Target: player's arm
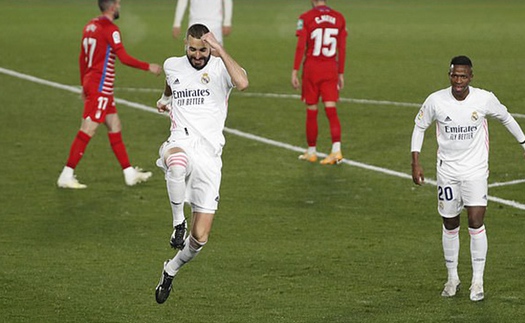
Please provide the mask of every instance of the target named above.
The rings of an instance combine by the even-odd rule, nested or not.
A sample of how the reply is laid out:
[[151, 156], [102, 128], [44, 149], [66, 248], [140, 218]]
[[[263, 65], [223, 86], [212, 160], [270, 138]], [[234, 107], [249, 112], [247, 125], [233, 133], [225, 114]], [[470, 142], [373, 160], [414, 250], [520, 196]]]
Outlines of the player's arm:
[[223, 24], [222, 28], [224, 36], [228, 36], [231, 32], [232, 26], [232, 22], [233, 4], [232, 0], [223, 0], [223, 10], [224, 14], [223, 19]]
[[189, 0], [178, 0], [177, 3], [175, 11], [174, 20], [172, 31], [172, 34], [174, 38], [178, 38], [180, 36], [181, 32], [181, 24], [187, 7], [188, 1]]
[[297, 38], [298, 36], [296, 47], [294, 58], [293, 68], [291, 78], [291, 82], [294, 89], [298, 89], [300, 86], [300, 82], [298, 74], [305, 52], [307, 39], [307, 35], [305, 30], [297, 30]]
[[212, 32], [210, 32], [202, 36], [202, 41], [209, 44], [213, 50], [215, 50], [217, 56], [221, 58], [224, 63], [229, 74], [233, 84], [238, 90], [242, 91], [246, 89], [249, 85], [249, 83], [246, 71], [231, 57], [220, 43], [216, 39]]
[[344, 75], [346, 60], [346, 51], [347, 37], [346, 24], [343, 24], [343, 26], [340, 33], [339, 32], [338, 42], [337, 47], [338, 45], [338, 67], [339, 81], [338, 85], [340, 90], [344, 87]]
[[411, 164], [412, 170], [412, 176], [413, 182], [417, 185], [422, 185], [424, 182], [424, 175], [422, 166], [421, 166], [419, 158], [424, 138], [425, 129], [422, 128], [415, 124], [412, 135], [411, 144], [411, 158], [412, 160]]
[[[502, 123], [506, 128], [516, 139], [525, 151], [525, 133], [524, 135], [523, 131], [517, 122], [511, 114], [509, 113], [506, 119], [502, 121]], [[524, 158], [525, 156], [525, 152], [524, 153]]]
[[160, 99], [157, 102], [157, 108], [160, 113], [169, 111], [172, 98], [172, 92], [171, 88], [166, 81], [165, 86], [165, 88]]
[[127, 53], [123, 46], [119, 46], [115, 49], [115, 53], [121, 62], [126, 65], [132, 67], [148, 71], [156, 75], [158, 75], [163, 71], [160, 65], [152, 63], [152, 64], [138, 60]]
[[516, 139], [520, 144], [525, 151], [525, 135], [523, 131], [520, 126], [512, 115], [510, 114], [505, 106], [499, 102], [499, 100], [492, 94], [488, 104], [489, 108], [488, 115], [494, 117], [500, 121], [506, 128]]

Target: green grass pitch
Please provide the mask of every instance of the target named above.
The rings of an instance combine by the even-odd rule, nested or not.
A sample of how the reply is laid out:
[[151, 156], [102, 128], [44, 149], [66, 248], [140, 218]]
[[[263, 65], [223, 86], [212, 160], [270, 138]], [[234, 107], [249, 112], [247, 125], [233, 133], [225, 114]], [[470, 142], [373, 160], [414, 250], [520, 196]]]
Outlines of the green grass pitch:
[[[490, 242], [485, 277], [486, 300], [473, 304], [467, 296], [471, 272], [465, 214], [461, 231], [460, 274], [464, 287], [453, 300], [439, 296], [446, 277], [441, 248], [441, 221], [436, 211], [435, 186], [415, 187], [407, 176], [410, 171], [410, 137], [417, 108], [430, 92], [448, 86], [447, 66], [451, 57], [462, 54], [470, 56], [474, 64], [474, 86], [492, 90], [525, 127], [525, 68], [523, 62], [525, 31], [523, 0], [440, 0], [329, 0], [330, 5], [346, 14], [349, 32], [346, 83], [338, 108], [343, 130], [343, 154], [351, 163], [329, 168], [297, 161], [297, 147], [304, 148], [304, 108], [290, 84], [297, 16], [310, 8], [309, 0], [234, 0], [233, 34], [225, 40], [227, 49], [249, 73], [251, 87], [244, 93], [234, 92], [231, 96], [220, 205], [209, 242], [200, 255], [177, 275], [171, 296], [163, 306], [155, 303], [154, 292], [164, 260], [174, 255], [168, 244], [171, 218], [163, 174], [154, 164], [159, 146], [168, 135], [168, 118], [118, 103], [124, 128], [123, 134], [132, 163], [155, 173], [149, 183], [126, 188], [117, 162], [110, 149], [104, 127], [97, 132], [76, 172], [80, 180], [89, 186], [82, 192], [56, 189], [56, 182], [80, 122], [82, 103], [77, 93], [5, 72], [13, 71], [55, 84], [78, 86], [77, 62], [81, 29], [98, 11], [95, 0], [0, 0], [0, 322], [467, 322], [518, 322], [525, 317], [524, 245], [525, 215], [524, 183], [490, 188], [489, 195], [511, 203], [490, 201], [486, 222]], [[127, 50], [134, 57], [161, 64], [168, 56], [183, 54], [182, 42], [170, 38], [175, 0], [123, 0], [119, 24]], [[498, 122], [491, 121], [491, 184], [525, 179], [525, 162], [521, 148]], [[117, 68], [116, 97], [152, 109], [163, 87], [163, 79], [119, 64]], [[435, 137], [430, 129], [421, 154], [428, 179], [435, 178]], [[327, 121], [321, 110], [319, 151], [328, 152], [330, 145]], [[237, 135], [236, 130], [265, 140]]]

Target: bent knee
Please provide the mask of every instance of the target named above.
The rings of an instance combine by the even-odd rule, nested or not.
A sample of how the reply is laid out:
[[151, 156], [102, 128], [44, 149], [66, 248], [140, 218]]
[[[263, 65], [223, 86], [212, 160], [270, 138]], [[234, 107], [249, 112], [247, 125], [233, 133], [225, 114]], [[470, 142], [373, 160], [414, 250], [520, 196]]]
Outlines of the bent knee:
[[168, 176], [174, 179], [180, 180], [184, 179], [187, 173], [188, 165], [188, 158], [185, 152], [177, 152], [169, 155], [166, 159], [166, 165], [168, 169]]

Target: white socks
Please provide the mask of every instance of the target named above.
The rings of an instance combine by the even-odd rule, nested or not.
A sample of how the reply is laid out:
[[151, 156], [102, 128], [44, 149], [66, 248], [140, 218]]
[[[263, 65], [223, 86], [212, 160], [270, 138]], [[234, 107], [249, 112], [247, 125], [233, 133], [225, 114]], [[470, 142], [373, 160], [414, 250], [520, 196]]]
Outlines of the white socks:
[[472, 282], [483, 283], [483, 277], [488, 247], [488, 242], [485, 227], [484, 225], [477, 229], [469, 228], [470, 240], [471, 259], [472, 263], [473, 275]]
[[186, 186], [186, 178], [188, 162], [187, 155], [183, 152], [179, 152], [169, 156], [166, 160], [166, 165], [168, 166], [168, 170], [166, 176], [167, 189], [173, 216], [173, 227], [181, 223], [185, 220], [184, 213], [184, 206]]
[[460, 226], [452, 230], [448, 230], [443, 226], [442, 236], [442, 240], [445, 262], [446, 267], [448, 272], [448, 280], [459, 280], [458, 272], [457, 270], [458, 266], [459, 246], [460, 248], [459, 237], [459, 232]]
[[339, 142], [334, 142], [332, 145], [332, 151], [330, 152], [334, 153], [339, 152], [341, 149], [341, 143]]
[[175, 276], [182, 266], [193, 259], [202, 249], [206, 242], [199, 242], [190, 234], [188, 238], [186, 239], [184, 248], [178, 252], [174, 258], [169, 261], [166, 265], [164, 269], [170, 276]]
[[[473, 272], [472, 277], [472, 282], [483, 283], [483, 278], [487, 252], [488, 248], [488, 243], [485, 226], [484, 225], [477, 229], [469, 228], [470, 242], [470, 248], [472, 268]], [[442, 240], [445, 262], [448, 273], [448, 280], [459, 280], [457, 268], [460, 242], [459, 244], [459, 227], [452, 230], [448, 230], [443, 226]]]

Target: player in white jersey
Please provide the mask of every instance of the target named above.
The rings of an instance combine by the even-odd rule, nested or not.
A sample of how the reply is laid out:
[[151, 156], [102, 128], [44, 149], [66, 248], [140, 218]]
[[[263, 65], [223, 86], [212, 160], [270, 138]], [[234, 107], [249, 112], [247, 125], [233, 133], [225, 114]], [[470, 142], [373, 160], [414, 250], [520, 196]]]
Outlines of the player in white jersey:
[[[219, 43], [223, 44], [223, 36], [227, 36], [231, 33], [233, 4], [232, 0], [190, 0], [189, 13], [189, 26], [199, 23], [207, 26], [217, 39]], [[178, 38], [181, 33], [181, 24], [188, 4], [188, 0], [178, 0], [175, 12], [174, 22], [172, 32], [174, 38]]]
[[499, 120], [525, 149], [525, 136], [519, 125], [493, 93], [469, 86], [473, 77], [471, 60], [465, 56], [457, 56], [452, 59], [449, 72], [449, 76], [451, 87], [432, 93], [425, 101], [416, 117], [411, 143], [412, 165], [412, 177], [415, 184], [420, 185], [424, 182], [423, 170], [419, 160], [419, 156], [423, 143], [425, 130], [435, 121], [436, 125], [438, 147], [437, 162], [437, 185], [438, 211], [443, 220], [442, 242], [446, 267], [448, 272], [448, 278], [442, 293], [443, 297], [450, 297], [455, 295], [460, 286], [458, 270], [460, 214], [464, 206], [467, 210], [470, 239], [470, 249], [473, 273], [470, 290], [470, 299], [475, 302], [484, 299], [483, 278], [488, 245], [484, 219], [487, 203], [487, 193], [489, 142], [488, 126], [486, 116]]
[[[222, 148], [225, 142], [223, 131], [227, 113], [229, 94], [234, 87], [241, 91], [247, 88], [248, 80], [246, 72], [226, 51], [205, 25], [195, 24], [188, 29], [185, 41], [186, 56], [168, 58], [164, 64], [166, 83], [163, 95], [157, 102], [159, 112], [169, 111], [171, 122], [171, 134], [168, 140], [160, 147], [157, 165], [165, 171], [168, 194], [172, 210], [174, 230], [170, 238], [170, 246], [180, 250], [173, 259], [167, 260], [164, 264], [162, 275], [155, 294], [158, 304], [165, 303], [171, 290], [173, 278], [184, 264], [193, 259], [200, 251], [207, 241], [210, 233], [215, 212], [218, 206], [222, 163], [221, 158]], [[192, 220], [190, 234], [185, 237], [186, 225], [183, 206], [186, 201], [192, 207]], [[216, 56], [210, 55], [213, 48]]]

